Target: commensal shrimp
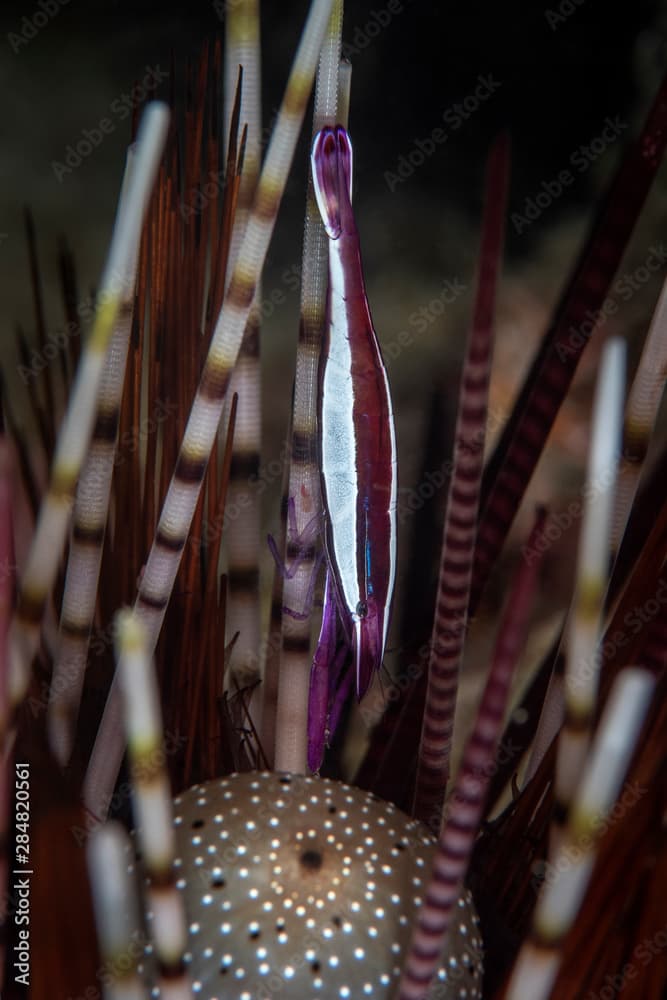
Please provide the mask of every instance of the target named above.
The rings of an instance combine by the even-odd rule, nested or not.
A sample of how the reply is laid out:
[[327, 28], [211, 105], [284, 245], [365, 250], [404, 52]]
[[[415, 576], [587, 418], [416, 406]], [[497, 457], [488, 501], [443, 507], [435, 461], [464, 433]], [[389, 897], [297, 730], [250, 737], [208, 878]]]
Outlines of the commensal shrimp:
[[[324, 659], [332, 666], [336, 609], [352, 652], [358, 699], [363, 696], [383, 659], [395, 579], [397, 470], [395, 431], [388, 379], [369, 311], [362, 270], [359, 237], [351, 206], [352, 146], [344, 127], [326, 127], [315, 136], [312, 154], [312, 170], [316, 200], [329, 241], [329, 282], [327, 318], [320, 361], [318, 408], [318, 436], [327, 564], [327, 582], [322, 631], [314, 662], [314, 675]], [[324, 687], [313, 675], [311, 698], [315, 689]], [[331, 697], [333, 676], [327, 686]]]

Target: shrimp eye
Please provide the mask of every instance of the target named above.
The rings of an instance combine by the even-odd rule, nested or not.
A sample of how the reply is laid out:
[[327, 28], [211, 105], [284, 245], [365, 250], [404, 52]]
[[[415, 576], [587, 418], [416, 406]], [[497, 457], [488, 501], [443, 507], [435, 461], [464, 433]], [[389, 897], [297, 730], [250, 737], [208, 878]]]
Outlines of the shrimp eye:
[[368, 604], [364, 601], [359, 601], [356, 607], [356, 613], [359, 618], [365, 618], [368, 613]]

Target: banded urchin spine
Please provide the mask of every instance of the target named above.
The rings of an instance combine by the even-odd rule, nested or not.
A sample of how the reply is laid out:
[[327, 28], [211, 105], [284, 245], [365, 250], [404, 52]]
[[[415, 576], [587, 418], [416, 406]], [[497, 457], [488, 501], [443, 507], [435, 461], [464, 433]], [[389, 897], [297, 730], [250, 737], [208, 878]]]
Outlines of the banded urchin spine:
[[[565, 386], [560, 383], [555, 388], [553, 367], [545, 366], [548, 373], [548, 378], [539, 380], [541, 376], [535, 373], [531, 391], [527, 395], [530, 399], [530, 404], [528, 408], [523, 410], [523, 416], [519, 422], [523, 429], [521, 434], [516, 437], [513, 443], [514, 451], [514, 464], [506, 461], [504, 466], [501, 460], [507, 460], [507, 449], [500, 448], [496, 454], [500, 456], [495, 463], [497, 473], [499, 460], [501, 463], [500, 468], [505, 472], [505, 486], [512, 486], [507, 495], [511, 495], [511, 502], [505, 505], [508, 509], [502, 515], [501, 519], [516, 509], [518, 493], [516, 492], [517, 476], [519, 480], [526, 480], [532, 462], [536, 457], [540, 450], [536, 442], [540, 435], [545, 434], [548, 427], [550, 418], [546, 415], [546, 411], [556, 409], [558, 400], [561, 396]], [[655, 169], [656, 163], [651, 162], [659, 156], [657, 152], [650, 157], [645, 158], [646, 163], [642, 165], [641, 182], [635, 190], [630, 182], [637, 180], [637, 174], [631, 169], [626, 170], [625, 179], [626, 187], [621, 186], [620, 191], [627, 191], [628, 187], [633, 188], [633, 195], [630, 206], [624, 202], [622, 211], [618, 208], [619, 200], [617, 192], [612, 199], [612, 203], [616, 200], [616, 215], [612, 212], [610, 217], [615, 225], [610, 225], [612, 230], [617, 223], [621, 229], [629, 230], [633, 215], [637, 211], [642, 192], [645, 191], [652, 175], [651, 171]], [[210, 707], [205, 710], [214, 716], [222, 715], [222, 719], [216, 718], [215, 725], [207, 723], [207, 732], [225, 733], [228, 738], [231, 729], [233, 735], [234, 726], [228, 726], [229, 718], [226, 714], [229, 710], [229, 702], [221, 698], [212, 673], [206, 675], [205, 681], [208, 691], [208, 699], [213, 709], [212, 713]], [[585, 284], [590, 280], [590, 274], [594, 275], [595, 280], [591, 281], [591, 286], [594, 286], [594, 294], [585, 300], [590, 305], [596, 300], [595, 296], [604, 295], [604, 279], [613, 275], [613, 259], [617, 259], [623, 244], [623, 238], [616, 230], [614, 234], [615, 246], [615, 252], [611, 255], [612, 261], [606, 260], [604, 268], [591, 265], [592, 269], [588, 273]], [[490, 524], [494, 524], [496, 529], [498, 528], [498, 512], [503, 505], [497, 502], [498, 491], [494, 492], [493, 487], [488, 485], [493, 483], [494, 460], [487, 466], [487, 474], [485, 488], [485, 501], [483, 505], [482, 523], [488, 528]], [[161, 668], [162, 680], [165, 684], [165, 689], [169, 689], [168, 699], [170, 703], [168, 707], [173, 709], [183, 690], [187, 690], [187, 679], [181, 675], [176, 678], [167, 674], [162, 663]], [[543, 759], [542, 764], [537, 767], [539, 778], [535, 785], [541, 789], [540, 802], [547, 798], [551, 781], [544, 761], [548, 762], [548, 754]], [[654, 644], [654, 658], [656, 673], [664, 669], [664, 650], [660, 646], [660, 636], [654, 632], [653, 636]], [[646, 773], [655, 776], [656, 766], [648, 750], [643, 750], [641, 759]], [[229, 747], [229, 755], [240, 760], [243, 766], [247, 765], [247, 759], [244, 753], [240, 748], [237, 741], [230, 740], [234, 745]], [[629, 574], [630, 583], [629, 593], [639, 593], [641, 573], [635, 570], [635, 575]], [[163, 241], [174, 231], [168, 228], [174, 224], [171, 220], [165, 227], [160, 237], [156, 242], [155, 246], [165, 245]], [[511, 812], [510, 819], [517, 814], [522, 806], [533, 792], [529, 790], [529, 796], [519, 796], [518, 805], [514, 804]], [[656, 531], [656, 535], [652, 537], [651, 542], [653, 554], [661, 552], [662, 539]], [[655, 739], [656, 733], [660, 733], [660, 720], [653, 717], [650, 721], [650, 732]], [[170, 207], [167, 195], [164, 199], [162, 210], [163, 214], [157, 216], [163, 220], [169, 218]], [[473, 586], [473, 597], [472, 604], [476, 605], [481, 587], [478, 574], [477, 581]], [[594, 259], [596, 253], [600, 254], [600, 247], [602, 242], [601, 238], [590, 250], [590, 255]], [[210, 615], [207, 619], [206, 642], [210, 644], [210, 636], [213, 630], [208, 629], [214, 616]], [[519, 858], [519, 864], [515, 856], [514, 863], [514, 871], [524, 870], [523, 858]], [[581, 314], [583, 300], [575, 295], [577, 316]], [[661, 113], [659, 108], [649, 126], [649, 132], [656, 130], [657, 115]], [[496, 530], [493, 542], [496, 546], [503, 533]], [[598, 975], [597, 970], [594, 970], [585, 981], [586, 985], [595, 980], [590, 976]], [[187, 731], [189, 740], [194, 740], [195, 736], [191, 728]], [[172, 760], [173, 769], [177, 772], [179, 764], [178, 760]], [[533, 421], [536, 406], [539, 410], [539, 420]], [[274, 788], [271, 796], [274, 806], [276, 801], [276, 790]], [[609, 684], [605, 681], [602, 693], [604, 698]], [[132, 572], [136, 575], [140, 564], [132, 566]], [[326, 982], [322, 976], [322, 985], [316, 989], [326, 989]], [[556, 995], [566, 995], [557, 984], [554, 989], [561, 991]], [[118, 528], [116, 525], [115, 538], [116, 546], [118, 546]], [[216, 498], [218, 485], [216, 482], [212, 495]], [[314, 866], [316, 862], [315, 856], [309, 856], [310, 862]], [[530, 821], [532, 817], [529, 816], [526, 825], [526, 829], [530, 829]], [[574, 988], [580, 988], [585, 979], [581, 978], [579, 984]], [[135, 366], [134, 370], [135, 390], [137, 383]], [[210, 760], [207, 760], [204, 770], [210, 767]], [[195, 770], [203, 768], [199, 760]], [[244, 823], [253, 822], [244, 815]], [[631, 166], [637, 167], [637, 161], [636, 156]], [[641, 558], [634, 557], [637, 564], [642, 562]], [[165, 446], [173, 450], [173, 442]], [[412, 740], [406, 741], [405, 746], [412, 745]], [[194, 355], [198, 355], [198, 348], [192, 351]], [[171, 468], [166, 474], [167, 479], [171, 474]], [[187, 614], [192, 614], [188, 611], [182, 620], [187, 620]], [[347, 983], [342, 983], [340, 988], [347, 987]], [[587, 294], [591, 293], [591, 287], [587, 288]], [[253, 729], [251, 723], [247, 723], [249, 728]], [[168, 712], [169, 717], [173, 717], [172, 712]], [[553, 355], [553, 342], [550, 349]], [[184, 669], [177, 665], [176, 670]], [[391, 973], [385, 972], [380, 975], [388, 975]], [[546, 354], [542, 353], [542, 362]], [[231, 769], [228, 764], [222, 766]], [[496, 496], [493, 501], [488, 498]], [[363, 806], [359, 806], [361, 810], [363, 815]], [[126, 416], [128, 412], [126, 408], [124, 412]], [[224, 741], [224, 737], [220, 741], [221, 745]], [[251, 935], [255, 930], [247, 932]], [[171, 724], [168, 720], [168, 730]], [[646, 829], [652, 829], [649, 824]], [[601, 271], [605, 272], [601, 278]], [[175, 598], [180, 599], [178, 593]], [[166, 427], [164, 436], [166, 440]], [[493, 516], [488, 512], [493, 511]], [[217, 747], [216, 754], [218, 753], [219, 747]], [[204, 753], [201, 758], [206, 758]], [[163, 480], [165, 476], [163, 472], [162, 476]], [[585, 969], [585, 963], [581, 963]], [[188, 595], [189, 599], [195, 600]], [[213, 649], [212, 643], [209, 648]], [[187, 694], [189, 700], [191, 695]], [[574, 365], [573, 361], [570, 370]], [[518, 410], [521, 411], [521, 404]], [[513, 425], [516, 427], [516, 420]], [[639, 194], [635, 194], [638, 189]], [[209, 216], [207, 221], [211, 221]], [[209, 553], [209, 558], [213, 554]], [[626, 590], [626, 599], [628, 599]]]

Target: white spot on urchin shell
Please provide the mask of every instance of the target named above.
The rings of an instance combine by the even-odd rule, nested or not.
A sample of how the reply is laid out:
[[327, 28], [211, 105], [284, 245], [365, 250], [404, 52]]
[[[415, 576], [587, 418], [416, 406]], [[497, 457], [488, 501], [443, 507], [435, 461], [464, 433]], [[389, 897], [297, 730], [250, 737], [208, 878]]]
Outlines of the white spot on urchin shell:
[[[190, 789], [179, 796], [177, 834], [180, 858], [179, 887], [184, 894], [189, 921], [200, 925], [188, 970], [201, 986], [196, 995], [203, 1000], [223, 996], [240, 1000], [266, 991], [305, 1000], [361, 997], [388, 998], [395, 990], [417, 910], [415, 900], [430, 865], [434, 841], [425, 827], [370, 794], [331, 780], [267, 773], [237, 774]], [[474, 1000], [481, 997], [481, 943], [472, 902], [467, 891], [460, 900], [447, 954], [443, 956], [436, 982], [438, 1000]]]

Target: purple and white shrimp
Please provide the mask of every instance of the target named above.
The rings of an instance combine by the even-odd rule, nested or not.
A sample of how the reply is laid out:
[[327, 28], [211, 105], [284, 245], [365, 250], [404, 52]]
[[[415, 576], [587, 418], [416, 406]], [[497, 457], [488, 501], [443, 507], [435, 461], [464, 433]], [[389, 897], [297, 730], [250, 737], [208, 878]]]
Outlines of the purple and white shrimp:
[[[352, 146], [346, 131], [341, 125], [323, 128], [313, 141], [312, 166], [315, 195], [329, 241], [329, 282], [327, 320], [320, 362], [318, 408], [318, 436], [322, 493], [326, 521], [325, 538], [329, 583], [324, 611], [323, 635], [331, 635], [331, 616], [338, 612], [355, 664], [357, 697], [361, 699], [382, 662], [386, 641], [395, 579], [397, 470], [396, 444], [389, 383], [368, 306], [362, 270], [359, 237], [351, 205]], [[319, 644], [314, 664], [324, 651]]]

